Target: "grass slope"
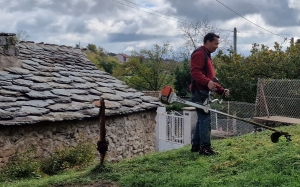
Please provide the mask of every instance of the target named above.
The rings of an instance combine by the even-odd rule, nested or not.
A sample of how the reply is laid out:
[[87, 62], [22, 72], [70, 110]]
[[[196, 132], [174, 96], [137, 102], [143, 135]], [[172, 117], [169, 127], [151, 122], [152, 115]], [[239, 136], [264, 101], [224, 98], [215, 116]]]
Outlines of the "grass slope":
[[76, 172], [59, 176], [52, 177], [47, 179], [31, 180], [25, 182], [11, 183], [1, 184], [4, 186], [48, 186], [66, 186], [83, 186], [89, 184], [95, 184], [98, 180], [115, 181], [119, 186], [130, 187], [189, 187], [200, 186], [219, 187], [226, 186], [231, 187], [262, 186], [269, 187], [282, 186], [295, 187], [300, 186], [300, 129], [299, 125], [285, 127], [280, 127], [279, 130], [286, 131], [292, 135], [292, 142], [286, 142], [284, 137], [281, 137], [279, 142], [275, 144], [271, 142], [270, 137], [272, 131], [265, 131], [254, 134], [249, 134], [242, 136], [220, 140], [213, 140], [213, 147], [220, 152], [220, 155], [208, 157], [200, 156], [196, 153], [191, 153], [188, 146], [175, 150], [159, 153], [154, 153], [134, 159], [126, 160], [116, 164], [106, 163], [104, 167], [98, 166], [84, 172]]

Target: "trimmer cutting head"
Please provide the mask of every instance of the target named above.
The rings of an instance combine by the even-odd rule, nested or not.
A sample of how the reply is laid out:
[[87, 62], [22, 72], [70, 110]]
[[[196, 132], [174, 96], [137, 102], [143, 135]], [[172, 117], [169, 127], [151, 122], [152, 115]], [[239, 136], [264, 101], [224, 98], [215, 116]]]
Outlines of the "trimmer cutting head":
[[270, 137], [271, 137], [271, 141], [274, 143], [277, 143], [279, 140], [280, 136], [285, 135], [286, 139], [287, 142], [291, 141], [291, 135], [287, 133], [279, 132], [280, 131], [272, 133]]
[[271, 140], [273, 143], [277, 143], [279, 140], [280, 135], [281, 137], [281, 133], [279, 132], [275, 132], [271, 134]]

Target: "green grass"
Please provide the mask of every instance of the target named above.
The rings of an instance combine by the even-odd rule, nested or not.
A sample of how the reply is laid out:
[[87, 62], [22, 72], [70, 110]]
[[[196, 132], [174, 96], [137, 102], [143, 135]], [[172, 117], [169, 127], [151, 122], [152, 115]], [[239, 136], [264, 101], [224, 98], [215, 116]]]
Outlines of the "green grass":
[[242, 136], [220, 140], [213, 140], [213, 147], [221, 153], [216, 156], [206, 157], [190, 152], [190, 146], [170, 151], [158, 153], [152, 153], [135, 159], [125, 160], [119, 163], [105, 163], [105, 167], [98, 166], [94, 166], [84, 171], [78, 172], [75, 171], [47, 178], [36, 179], [13, 182], [0, 183], [0, 186], [62, 186], [66, 185], [81, 186], [94, 183], [100, 180], [113, 181], [120, 186], [125, 187], [192, 187], [196, 186], [223, 187], [243, 187], [247, 186], [260, 187], [275, 187], [280, 186], [293, 187], [300, 186], [300, 129], [299, 125], [285, 127], [281, 127], [278, 129], [289, 132], [292, 136], [292, 142], [286, 142], [284, 137], [281, 137], [279, 142], [275, 144], [271, 142], [270, 137], [272, 131], [265, 131], [254, 134], [249, 134]]

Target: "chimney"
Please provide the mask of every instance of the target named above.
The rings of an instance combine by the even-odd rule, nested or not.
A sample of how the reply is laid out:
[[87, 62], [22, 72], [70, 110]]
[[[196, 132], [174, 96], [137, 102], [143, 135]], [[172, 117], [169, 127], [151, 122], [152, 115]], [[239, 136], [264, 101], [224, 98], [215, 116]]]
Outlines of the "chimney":
[[22, 64], [21, 63], [20, 59], [18, 59], [19, 51], [19, 47], [15, 45], [18, 43], [18, 38], [17, 40], [16, 34], [12, 33], [0, 33], [0, 71], [8, 67], [21, 67]]

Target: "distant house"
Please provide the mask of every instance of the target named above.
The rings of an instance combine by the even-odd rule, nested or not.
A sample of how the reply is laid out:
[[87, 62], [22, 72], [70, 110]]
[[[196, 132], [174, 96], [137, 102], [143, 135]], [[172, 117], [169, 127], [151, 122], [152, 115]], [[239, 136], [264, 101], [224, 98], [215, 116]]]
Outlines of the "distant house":
[[[0, 161], [0, 168], [17, 152], [34, 149], [37, 157], [47, 157], [57, 148], [77, 145], [79, 141], [87, 141], [95, 144], [99, 138], [99, 105], [100, 97], [105, 99], [106, 129], [106, 137], [109, 144], [107, 157], [108, 161], [118, 161], [124, 158], [128, 158], [154, 151], [155, 140], [156, 108], [161, 105], [156, 97], [147, 96], [143, 93], [129, 87], [123, 82], [100, 70], [88, 59], [84, 51], [80, 49], [66, 46], [31, 42], [27, 41], [18, 43], [14, 34], [0, 33]], [[95, 146], [95, 154], [97, 153]]]
[[118, 54], [114, 57], [116, 57], [120, 63], [128, 62], [130, 57], [131, 56], [129, 56], [125, 54]]

